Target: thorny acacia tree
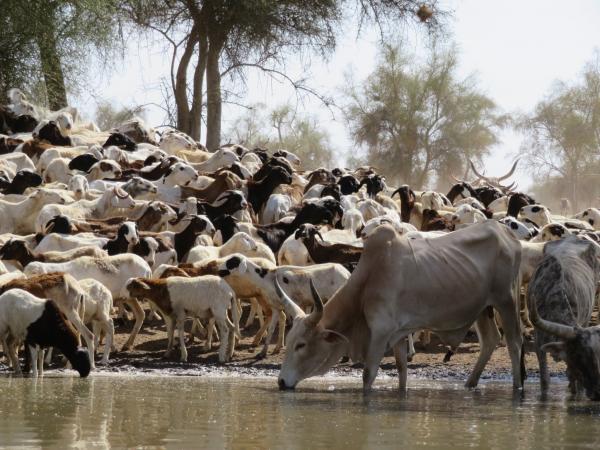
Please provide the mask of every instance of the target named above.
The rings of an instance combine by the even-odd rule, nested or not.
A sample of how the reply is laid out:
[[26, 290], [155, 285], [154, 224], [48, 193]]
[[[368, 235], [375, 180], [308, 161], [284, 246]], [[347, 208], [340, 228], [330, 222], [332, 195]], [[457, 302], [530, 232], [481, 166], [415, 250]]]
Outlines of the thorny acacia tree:
[[263, 114], [265, 105], [254, 105], [243, 115], [236, 119], [227, 134], [236, 141], [251, 148], [258, 147], [264, 147], [274, 150], [283, 149], [293, 152], [301, 159], [304, 169], [311, 170], [320, 167], [331, 167], [334, 162], [333, 154], [331, 150], [330, 137], [327, 131], [320, 128], [317, 120], [314, 116], [297, 114], [288, 103], [274, 109], [267, 115]]
[[587, 63], [579, 79], [573, 83], [556, 82], [544, 100], [539, 102], [532, 113], [520, 119], [519, 124], [520, 128], [525, 135], [525, 139], [521, 147], [521, 153], [526, 156], [525, 162], [537, 177], [539, 182], [552, 177], [565, 188], [561, 194], [570, 198], [575, 209], [582, 198], [590, 202], [598, 192], [593, 188], [600, 179], [600, 54], [596, 54], [594, 61]]
[[469, 158], [479, 158], [497, 141], [496, 132], [506, 121], [506, 117], [498, 114], [495, 103], [479, 91], [472, 77], [460, 81], [457, 76], [457, 51], [452, 47], [446, 49], [440, 48], [433, 44], [424, 62], [415, 64], [416, 56], [403, 52], [399, 46], [385, 45], [382, 50], [380, 62], [361, 87], [352, 86], [348, 91], [350, 100], [346, 109], [349, 126], [356, 144], [366, 149], [368, 162], [375, 166], [396, 182], [407, 183], [419, 188], [426, 186], [435, 172], [440, 181], [452, 173], [463, 173]]
[[89, 55], [94, 52], [102, 61], [107, 61], [112, 50], [120, 46], [115, 1], [111, 0], [3, 0], [0, 16], [0, 47], [9, 50], [0, 50], [0, 87], [5, 92], [8, 87], [18, 87], [31, 91], [38, 83], [42, 85], [46, 99], [38, 98], [37, 101], [48, 104], [51, 109], [58, 109], [67, 105], [67, 84], [75, 88], [81, 80]]
[[[317, 50], [324, 55], [335, 47], [335, 34], [343, 12], [354, 6], [361, 24], [376, 23], [383, 30], [386, 25], [414, 16], [421, 4], [414, 0], [314, 0], [309, 2], [293, 0], [124, 0], [124, 10], [129, 18], [140, 27], [159, 33], [169, 44], [171, 51], [170, 82], [177, 109], [177, 127], [199, 141], [204, 104], [206, 104], [206, 147], [216, 149], [220, 143], [222, 106], [223, 102], [222, 79], [224, 75], [243, 75], [247, 70], [256, 69], [291, 82], [294, 88], [315, 94], [302, 80], [294, 80], [286, 75], [283, 64], [290, 52], [296, 55], [305, 49]], [[428, 20], [434, 26], [438, 17], [444, 17], [441, 11]], [[204, 83], [206, 83], [206, 102], [204, 102]], [[189, 73], [193, 73], [193, 81], [188, 81]]]

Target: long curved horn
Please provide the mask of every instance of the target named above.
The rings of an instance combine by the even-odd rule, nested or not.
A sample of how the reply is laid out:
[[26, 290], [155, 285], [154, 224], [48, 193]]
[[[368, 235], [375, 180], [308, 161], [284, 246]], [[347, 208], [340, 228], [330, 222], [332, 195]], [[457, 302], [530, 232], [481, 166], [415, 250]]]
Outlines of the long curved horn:
[[535, 327], [549, 334], [566, 339], [573, 339], [576, 335], [574, 327], [545, 320], [538, 316], [537, 306], [533, 300], [529, 298], [529, 309], [531, 321]]
[[280, 285], [276, 274], [275, 277], [275, 285], [276, 291], [283, 305], [286, 314], [293, 319], [305, 317], [306, 313], [297, 305], [293, 302], [289, 296], [284, 292]]
[[449, 181], [454, 180], [454, 182], [458, 183], [462, 183], [464, 181], [460, 179], [459, 179], [452, 174], [451, 174], [449, 178]]
[[488, 178], [478, 172], [473, 163], [469, 158], [469, 161], [471, 168], [475, 174], [478, 178], [478, 179], [482, 179], [488, 181]]
[[517, 158], [514, 163], [512, 167], [508, 173], [503, 176], [499, 177], [498, 176], [498, 181], [501, 181], [512, 176], [516, 168], [519, 161], [519, 159]]
[[316, 235], [318, 235], [322, 242], [326, 242], [325, 241], [319, 230], [316, 230]]
[[314, 311], [308, 316], [306, 320], [307, 326], [309, 325], [316, 326], [321, 319], [323, 314], [323, 302], [314, 285], [312, 279], [309, 279], [309, 282], [314, 302]]
[[397, 193], [399, 193], [401, 188], [402, 188], [402, 186], [398, 188], [394, 191], [392, 193], [390, 197], [390, 198], [394, 198], [392, 197]]

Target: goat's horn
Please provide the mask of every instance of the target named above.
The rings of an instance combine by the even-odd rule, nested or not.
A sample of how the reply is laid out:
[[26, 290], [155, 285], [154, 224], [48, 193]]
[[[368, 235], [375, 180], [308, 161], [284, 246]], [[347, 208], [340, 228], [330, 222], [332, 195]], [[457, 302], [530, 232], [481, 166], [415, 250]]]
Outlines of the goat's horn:
[[129, 195], [128, 193], [123, 190], [119, 188], [115, 188], [114, 191], [115, 195], [120, 198], [123, 199], [127, 198]]
[[512, 176], [516, 168], [519, 161], [519, 159], [516, 159], [512, 167], [508, 173], [503, 176], [499, 177], [498, 176], [498, 181], [501, 181]]

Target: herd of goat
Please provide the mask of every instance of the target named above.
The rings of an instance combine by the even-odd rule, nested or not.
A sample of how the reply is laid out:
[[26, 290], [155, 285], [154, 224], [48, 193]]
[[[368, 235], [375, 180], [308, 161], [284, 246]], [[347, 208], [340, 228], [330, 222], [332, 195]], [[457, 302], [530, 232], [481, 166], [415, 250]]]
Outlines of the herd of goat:
[[[25, 344], [27, 364], [37, 377], [43, 373], [44, 349], [57, 348], [83, 377], [93, 370], [95, 357], [103, 340], [101, 364], [108, 364], [114, 340], [113, 316], [133, 313], [135, 323], [123, 350], [131, 349], [146, 317], [161, 315], [168, 333], [167, 354], [173, 352], [177, 328], [180, 360], [187, 361], [185, 320], [193, 320], [191, 334], [204, 337], [206, 350], [211, 349], [213, 337], [219, 337], [219, 362], [229, 362], [243, 330], [258, 320], [261, 327], [252, 340], [255, 347], [264, 342], [258, 356], [266, 355], [277, 331], [276, 353], [285, 346], [287, 298], [303, 311], [315, 309], [315, 294], [325, 304], [348, 282], [360, 261], [366, 241], [383, 226], [409, 242], [435, 240], [482, 222], [496, 221], [506, 227], [520, 244], [519, 288], [534, 284], [547, 241], [563, 240], [583, 242], [595, 248], [600, 236], [600, 210], [591, 207], [571, 217], [553, 215], [547, 207], [501, 183], [515, 172], [517, 161], [504, 177], [487, 177], [472, 167], [477, 179], [471, 182], [457, 180], [446, 195], [433, 191], [418, 192], [405, 185], [391, 189], [374, 168], [302, 170], [302, 163], [294, 153], [228, 144], [211, 153], [184, 133], [172, 129], [159, 134], [136, 117], [109, 131], [101, 131], [92, 123], [81, 123], [73, 107], [52, 113], [33, 106], [18, 88], [8, 92], [9, 103], [0, 107], [0, 337], [4, 354], [15, 373], [22, 371], [17, 352]], [[549, 333], [548, 324], [521, 299], [519, 307], [521, 326], [535, 326]], [[589, 326], [593, 304], [575, 311], [577, 327]], [[413, 353], [413, 329], [406, 339], [407, 352]], [[241, 327], [242, 305], [251, 306]], [[427, 330], [420, 337], [428, 340]], [[87, 349], [80, 347], [82, 337]]]

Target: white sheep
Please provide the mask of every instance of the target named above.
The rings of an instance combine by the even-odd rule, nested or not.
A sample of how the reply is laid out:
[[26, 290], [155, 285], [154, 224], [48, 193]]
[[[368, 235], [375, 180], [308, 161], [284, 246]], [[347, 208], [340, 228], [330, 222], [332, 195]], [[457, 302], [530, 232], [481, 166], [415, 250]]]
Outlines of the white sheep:
[[253, 257], [264, 258], [274, 263], [276, 262], [274, 254], [267, 245], [252, 238], [246, 232], [237, 232], [228, 241], [221, 246], [197, 246], [192, 248], [189, 253], [186, 262], [191, 263], [199, 262], [204, 260], [218, 258], [236, 253], [240, 253], [248, 257]]
[[[50, 263], [32, 262], [26, 267], [24, 272], [27, 276], [55, 272], [68, 273], [78, 280], [92, 278], [100, 282], [109, 289], [114, 299], [118, 299], [128, 279], [136, 277], [150, 277], [152, 272], [148, 264], [140, 256], [128, 253], [101, 258], [81, 257], [66, 263]], [[123, 348], [128, 349], [132, 346], [145, 318], [145, 313], [135, 298], [125, 298], [124, 301], [132, 308], [135, 318], [135, 323], [131, 335]]]
[[78, 348], [78, 341], [75, 331], [68, 323], [53, 300], [41, 299], [21, 289], [13, 289], [0, 295], [0, 338], [2, 342], [4, 351], [7, 355], [16, 374], [21, 372], [17, 351], [21, 343], [26, 343], [31, 356], [32, 372], [34, 377], [43, 376], [43, 348], [50, 347], [56, 347], [66, 356], [73, 368], [79, 372], [80, 376], [86, 377], [91, 369], [90, 359], [86, 350]]
[[[181, 355], [181, 361], [187, 361], [187, 352], [185, 344], [184, 324], [186, 317], [190, 316], [196, 318], [214, 318], [220, 334], [219, 362], [226, 362], [230, 360], [234, 350], [235, 336], [239, 336], [239, 313], [234, 292], [226, 282], [217, 276], [208, 275], [197, 277], [170, 277], [166, 279], [135, 278], [128, 280], [124, 288], [124, 295], [148, 299], [158, 308], [164, 318], [167, 327], [168, 341], [167, 351], [165, 357], [169, 355], [173, 347], [174, 328], [173, 322], [178, 331]], [[232, 311], [233, 324], [229, 318], [227, 312], [230, 307]]]

